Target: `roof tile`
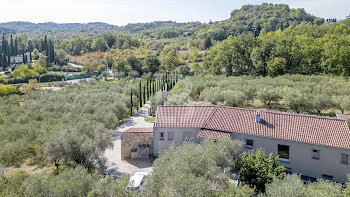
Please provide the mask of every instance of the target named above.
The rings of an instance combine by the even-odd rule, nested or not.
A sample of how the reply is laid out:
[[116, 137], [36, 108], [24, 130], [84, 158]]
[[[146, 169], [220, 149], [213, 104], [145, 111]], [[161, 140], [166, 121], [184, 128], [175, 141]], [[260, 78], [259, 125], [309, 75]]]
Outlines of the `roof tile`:
[[[199, 127], [205, 129], [220, 131], [232, 132], [278, 139], [330, 146], [350, 149], [350, 130], [346, 121], [335, 118], [308, 115], [279, 112], [263, 111], [258, 110], [219, 106], [160, 106], [157, 110], [157, 120], [154, 127]], [[255, 122], [255, 116], [258, 112], [262, 118], [260, 123]], [[207, 135], [207, 131], [202, 131]]]

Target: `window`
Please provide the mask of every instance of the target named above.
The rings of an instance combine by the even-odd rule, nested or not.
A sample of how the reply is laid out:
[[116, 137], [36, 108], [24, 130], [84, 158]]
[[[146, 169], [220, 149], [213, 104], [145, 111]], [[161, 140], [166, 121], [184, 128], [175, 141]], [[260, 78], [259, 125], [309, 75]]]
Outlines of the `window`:
[[280, 161], [284, 161], [289, 162], [290, 157], [289, 152], [289, 146], [283, 145], [278, 144], [278, 154], [280, 158]]
[[168, 132], [168, 138], [169, 142], [171, 140], [173, 140], [173, 132]]
[[320, 151], [315, 149], [313, 149], [312, 152], [312, 159], [317, 160], [321, 159], [320, 158]]
[[164, 141], [164, 133], [162, 132], [160, 132], [160, 141]]
[[349, 155], [347, 154], [341, 154], [341, 163], [347, 165], [349, 164]]
[[186, 141], [193, 141], [193, 139], [192, 134], [193, 136], [192, 132], [184, 132], [183, 135], [183, 140]]
[[322, 178], [328, 180], [333, 180], [333, 176], [329, 175], [322, 174]]
[[245, 148], [250, 149], [252, 149], [254, 146], [254, 141], [252, 140], [246, 139], [246, 143]]

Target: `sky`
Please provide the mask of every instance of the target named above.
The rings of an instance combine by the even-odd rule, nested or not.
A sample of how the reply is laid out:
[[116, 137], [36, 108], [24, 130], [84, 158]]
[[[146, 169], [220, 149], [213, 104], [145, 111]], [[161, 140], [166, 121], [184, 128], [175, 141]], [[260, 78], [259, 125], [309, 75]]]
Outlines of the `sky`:
[[45, 22], [68, 23], [73, 23], [103, 22], [115, 25], [125, 25], [129, 23], [133, 23], [159, 21], [170, 20], [180, 22], [186, 22], [195, 21], [204, 22], [228, 19], [232, 10], [241, 8], [244, 4], [260, 4], [265, 2], [272, 3], [284, 3], [289, 5], [293, 8], [305, 8], [306, 11], [318, 17], [343, 19], [350, 14], [350, 0], [0, 0], [1, 5], [6, 5], [6, 9], [2, 9], [0, 13], [0, 22], [19, 21], [27, 21], [37, 23]]

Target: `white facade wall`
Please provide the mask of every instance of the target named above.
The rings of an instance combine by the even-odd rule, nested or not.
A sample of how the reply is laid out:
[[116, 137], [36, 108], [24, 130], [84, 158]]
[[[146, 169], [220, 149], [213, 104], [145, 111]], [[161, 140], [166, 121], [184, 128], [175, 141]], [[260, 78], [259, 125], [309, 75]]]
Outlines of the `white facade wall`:
[[[282, 162], [281, 164], [288, 168], [290, 168], [292, 173], [302, 174], [311, 177], [322, 178], [323, 175], [333, 176], [333, 180], [339, 182], [345, 183], [347, 180], [347, 174], [350, 173], [350, 165], [345, 165], [341, 163], [341, 153], [350, 155], [350, 150], [343, 149], [339, 148], [329, 147], [298, 142], [274, 139], [257, 136], [254, 136], [236, 133], [232, 133], [232, 138], [242, 141], [245, 145], [246, 139], [254, 140], [254, 148], [260, 148], [264, 150], [268, 154], [273, 153], [276, 157], [278, 153], [278, 144], [283, 145], [289, 146], [289, 156], [290, 158], [289, 163]], [[312, 159], [312, 150], [314, 149], [319, 150], [320, 156], [319, 160]]]
[[[154, 127], [153, 132], [153, 138], [154, 151], [153, 155], [157, 156], [159, 152], [160, 153], [168, 149], [171, 145], [180, 146], [183, 144], [185, 138], [190, 139], [197, 143], [198, 143], [202, 140], [199, 138], [197, 138], [197, 135], [200, 129], [201, 128], [164, 128]], [[169, 141], [169, 133], [170, 131], [173, 135], [173, 139]], [[164, 140], [160, 140], [160, 133], [164, 133]]]
[[[242, 141], [245, 145], [246, 139], [253, 140], [254, 142], [254, 148], [262, 148], [268, 155], [271, 153], [277, 156], [278, 150], [278, 144], [289, 146], [289, 162], [280, 163], [287, 168], [290, 168], [292, 173], [302, 174], [303, 175], [313, 177], [320, 178], [324, 175], [333, 176], [334, 181], [345, 183], [347, 180], [347, 174], [350, 174], [350, 165], [345, 165], [341, 163], [341, 153], [350, 155], [350, 150], [311, 144], [269, 138], [236, 133], [231, 133], [232, 139], [236, 139]], [[198, 143], [202, 140], [196, 136], [201, 128], [164, 128], [154, 127], [153, 137], [154, 153], [155, 156], [160, 153], [168, 149], [172, 145], [179, 146], [183, 144], [185, 138], [192, 138], [194, 142]], [[312, 159], [312, 150], [314, 149], [319, 150], [320, 156], [319, 160]], [[173, 132], [173, 140], [168, 139], [168, 132]], [[160, 140], [160, 132], [164, 133], [164, 140]], [[249, 151], [245, 147], [243, 151]]]

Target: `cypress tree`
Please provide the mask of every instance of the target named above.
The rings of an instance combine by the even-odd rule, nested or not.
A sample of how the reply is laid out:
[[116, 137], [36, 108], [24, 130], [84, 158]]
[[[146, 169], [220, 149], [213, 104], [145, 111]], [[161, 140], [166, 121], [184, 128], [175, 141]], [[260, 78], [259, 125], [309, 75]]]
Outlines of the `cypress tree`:
[[[7, 58], [8, 58], [7, 62], [8, 62], [7, 66], [10, 66], [11, 64], [11, 60], [10, 62], [11, 59], [10, 52], [8, 52]], [[9, 47], [8, 50], [9, 51]]]
[[32, 52], [29, 52], [30, 59], [30, 63], [32, 63]]
[[142, 105], [142, 86], [141, 81], [140, 79], [139, 90], [139, 106], [141, 109]]
[[157, 80], [153, 79], [153, 96], [156, 92], [156, 81]]
[[2, 41], [2, 53], [6, 53], [5, 54], [7, 53], [6, 49], [7, 49], [5, 38], [5, 34], [3, 32]]
[[13, 37], [12, 33], [11, 35], [10, 48], [10, 54], [9, 52], [10, 56], [13, 56], [15, 52], [14, 51]]
[[4, 70], [5, 66], [3, 60], [3, 54], [2, 52], [1, 57], [0, 68], [3, 68], [1, 69], [0, 70]]
[[8, 65], [8, 63], [7, 59], [6, 54], [3, 53], [2, 56], [2, 64], [4, 65], [2, 65], [5, 69]]
[[151, 77], [149, 77], [149, 87], [148, 85], [149, 91], [148, 90], [149, 94], [148, 97], [150, 97], [152, 93], [151, 90], [151, 86], [152, 82], [151, 81]]
[[47, 59], [48, 63], [51, 63], [51, 42], [49, 39], [48, 45], [46, 47], [47, 50], [46, 51]]
[[41, 50], [39, 51], [43, 52], [45, 47], [44, 46], [44, 42], [45, 41], [41, 40]]
[[24, 51], [22, 55], [23, 63], [24, 65], [26, 62]]
[[146, 86], [144, 86], [143, 89], [143, 105], [146, 104], [147, 100], [146, 102]]
[[44, 49], [43, 47], [43, 51], [46, 51], [46, 55], [48, 56], [47, 49], [48, 44], [47, 40], [47, 36], [45, 36], [43, 43]]
[[51, 51], [52, 55], [52, 61], [55, 62], [55, 55], [54, 44], [52, 41], [52, 47]]
[[15, 42], [15, 50], [14, 48], [15, 55], [14, 53], [15, 56], [19, 55], [18, 46], [18, 42], [17, 37], [16, 35]]
[[148, 94], [148, 84], [149, 86], [148, 82], [149, 84], [148, 79], [146, 79], [146, 97], [148, 98], [149, 97]]
[[131, 98], [130, 103], [131, 101], [131, 107], [130, 111], [131, 117], [133, 114], [133, 92], [131, 89]]
[[153, 90], [154, 92], [153, 85], [153, 76], [150, 80], [150, 91], [151, 97], [153, 94]]

